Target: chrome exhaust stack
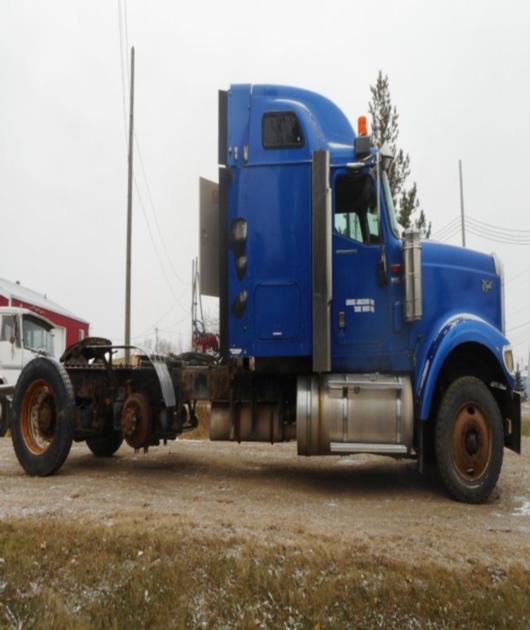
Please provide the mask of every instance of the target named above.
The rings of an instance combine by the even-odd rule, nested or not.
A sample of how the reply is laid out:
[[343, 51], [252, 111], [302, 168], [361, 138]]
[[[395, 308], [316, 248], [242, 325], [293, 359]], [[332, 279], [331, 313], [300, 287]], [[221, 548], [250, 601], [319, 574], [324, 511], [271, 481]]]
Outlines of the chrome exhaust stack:
[[405, 321], [409, 323], [422, 319], [422, 280], [421, 257], [421, 234], [418, 228], [412, 227], [405, 230], [403, 237], [403, 254], [404, 268], [405, 290]]

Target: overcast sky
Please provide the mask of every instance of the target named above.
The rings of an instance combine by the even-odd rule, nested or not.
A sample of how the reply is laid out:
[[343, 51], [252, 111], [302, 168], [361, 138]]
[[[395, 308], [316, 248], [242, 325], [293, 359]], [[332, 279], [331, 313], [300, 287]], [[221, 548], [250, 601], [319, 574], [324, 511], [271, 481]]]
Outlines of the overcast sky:
[[[389, 75], [392, 97], [400, 115], [400, 144], [411, 156], [412, 178], [417, 181], [421, 202], [436, 232], [459, 216], [458, 158], [463, 160], [465, 203], [468, 216], [505, 228], [530, 230], [530, 4], [525, 2], [383, 1], [373, 2], [257, 1], [184, 3], [129, 0], [126, 4], [127, 28], [122, 37], [136, 47], [136, 131], [148, 183], [137, 159], [135, 171], [148, 222], [135, 195], [133, 253], [132, 335], [139, 341], [153, 335], [157, 324], [165, 337], [188, 339], [192, 259], [198, 252], [197, 204], [199, 175], [217, 178], [217, 90], [238, 82], [289, 84], [314, 90], [332, 99], [352, 121], [367, 111], [369, 88], [380, 68]], [[46, 1], [0, 0], [0, 275], [42, 292], [90, 322], [92, 333], [108, 336], [117, 342], [123, 339], [126, 198], [126, 156], [118, 2], [110, 0]], [[468, 246], [488, 252], [497, 251], [505, 262], [508, 323], [517, 357], [527, 360], [530, 337], [530, 246], [497, 243], [468, 234]], [[460, 233], [455, 233], [448, 242], [459, 243]]]

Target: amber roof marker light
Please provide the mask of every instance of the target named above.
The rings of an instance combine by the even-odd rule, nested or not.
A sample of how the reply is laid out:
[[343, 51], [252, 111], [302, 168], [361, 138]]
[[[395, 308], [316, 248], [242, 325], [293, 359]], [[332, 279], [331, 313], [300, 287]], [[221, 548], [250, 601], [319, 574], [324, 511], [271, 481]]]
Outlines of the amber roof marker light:
[[367, 120], [366, 116], [359, 116], [358, 119], [358, 135], [360, 136], [364, 136], [368, 135], [367, 128]]

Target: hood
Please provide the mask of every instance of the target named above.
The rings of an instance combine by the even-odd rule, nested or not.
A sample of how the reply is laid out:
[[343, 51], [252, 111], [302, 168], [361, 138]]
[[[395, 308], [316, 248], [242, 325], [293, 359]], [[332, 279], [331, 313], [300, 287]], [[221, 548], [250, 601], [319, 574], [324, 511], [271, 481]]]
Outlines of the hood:
[[436, 327], [441, 317], [445, 319], [460, 314], [471, 314], [482, 319], [502, 331], [502, 292], [501, 279], [497, 272], [493, 255], [464, 248], [431, 241], [422, 241], [422, 249], [423, 319], [422, 327]]
[[457, 267], [463, 274], [467, 270], [497, 276], [495, 266], [493, 255], [457, 246], [427, 240], [422, 242], [422, 259], [424, 265], [431, 265], [453, 267]]

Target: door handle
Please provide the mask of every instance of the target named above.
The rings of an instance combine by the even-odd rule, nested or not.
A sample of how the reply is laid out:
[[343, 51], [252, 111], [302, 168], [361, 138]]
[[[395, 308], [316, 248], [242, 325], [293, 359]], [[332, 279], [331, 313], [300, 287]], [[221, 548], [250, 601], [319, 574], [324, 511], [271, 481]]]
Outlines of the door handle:
[[382, 248], [380, 258], [378, 262], [377, 269], [377, 281], [380, 286], [386, 286], [388, 282], [387, 275], [387, 265], [386, 252]]

